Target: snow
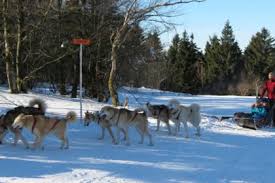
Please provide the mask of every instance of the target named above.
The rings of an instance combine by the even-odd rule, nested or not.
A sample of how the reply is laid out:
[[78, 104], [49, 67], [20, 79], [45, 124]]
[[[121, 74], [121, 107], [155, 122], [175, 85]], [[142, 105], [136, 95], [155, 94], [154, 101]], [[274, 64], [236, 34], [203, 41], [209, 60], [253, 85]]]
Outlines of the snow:
[[[250, 130], [239, 127], [230, 120], [220, 122], [210, 116], [230, 116], [236, 111], [249, 112], [251, 103], [255, 102], [255, 97], [225, 96], [195, 96], [187, 94], [159, 91], [145, 88], [130, 88], [124, 87], [119, 90], [119, 96], [122, 102], [125, 97], [129, 97], [130, 108], [140, 107], [147, 102], [158, 104], [165, 104], [172, 98], [178, 99], [183, 104], [199, 103], [202, 108], [202, 136], [199, 138], [194, 135], [195, 129], [190, 127], [191, 135], [189, 139], [184, 139], [182, 128], [178, 137], [168, 135], [166, 127], [162, 126], [160, 131], [156, 132], [156, 120], [149, 118], [151, 131], [154, 138], [154, 147], [148, 146], [148, 138], [144, 144], [138, 144], [139, 137], [134, 129], [130, 130], [131, 146], [126, 146], [123, 142], [118, 145], [113, 145], [107, 132], [104, 140], [97, 140], [102, 130], [95, 124], [85, 127], [79, 122], [70, 125], [68, 131], [70, 143], [70, 150], [59, 150], [60, 142], [51, 135], [44, 140], [45, 150], [33, 150], [25, 149], [22, 143], [15, 147], [11, 145], [13, 138], [12, 134], [7, 134], [5, 144], [0, 145], [0, 182], [6, 183], [11, 182], [39, 182], [43, 183], [62, 182], [89, 183], [105, 182], [112, 183], [153, 182], [167, 183], [182, 182], [208, 183], [222, 182], [220, 183], [259, 182], [270, 183], [274, 182], [275, 158], [274, 154], [275, 138], [275, 129]], [[63, 97], [48, 92], [43, 94], [36, 93], [13, 95], [8, 93], [6, 88], [0, 87], [0, 114], [15, 106], [11, 103], [26, 105], [33, 97], [42, 97], [48, 104], [47, 115], [64, 116], [70, 109], [79, 113], [79, 100]], [[91, 111], [99, 110], [104, 104], [88, 99], [84, 99], [83, 109]], [[33, 135], [25, 129], [23, 135], [30, 141], [33, 141]]]

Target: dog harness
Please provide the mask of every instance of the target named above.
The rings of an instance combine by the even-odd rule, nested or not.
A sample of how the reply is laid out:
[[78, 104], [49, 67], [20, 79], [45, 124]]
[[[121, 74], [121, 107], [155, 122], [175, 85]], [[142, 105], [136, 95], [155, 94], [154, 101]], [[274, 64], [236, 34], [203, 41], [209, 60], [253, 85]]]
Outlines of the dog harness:
[[[32, 132], [33, 134], [37, 121], [37, 120], [35, 116], [33, 116], [34, 121], [32, 127]], [[49, 132], [55, 128], [59, 121], [60, 120], [56, 120], [50, 129]]]
[[136, 110], [135, 113], [133, 117], [129, 120], [131, 122], [135, 119], [138, 113]]
[[33, 121], [32, 130], [32, 134], [36, 125], [37, 121], [36, 117], [33, 115], [34, 123]]
[[176, 120], [180, 120], [179, 119], [181, 112], [180, 110], [176, 118]]
[[50, 128], [49, 132], [55, 128], [59, 121], [58, 118], [54, 123], [52, 127]]

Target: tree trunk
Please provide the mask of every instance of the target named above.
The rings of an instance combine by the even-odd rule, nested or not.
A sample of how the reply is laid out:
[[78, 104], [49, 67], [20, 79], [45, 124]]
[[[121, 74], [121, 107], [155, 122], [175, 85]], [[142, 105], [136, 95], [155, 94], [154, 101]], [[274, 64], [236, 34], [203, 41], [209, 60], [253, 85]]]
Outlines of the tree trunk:
[[61, 95], [65, 95], [67, 94], [66, 87], [66, 83], [65, 72], [63, 68], [62, 70], [62, 65], [64, 64], [60, 63], [59, 68], [60, 66], [60, 78], [58, 78], [59, 80], [59, 85], [58, 89]]
[[20, 71], [21, 63], [21, 57], [22, 33], [23, 18], [23, 14], [22, 9], [23, 9], [22, 2], [21, 0], [18, 0], [17, 5], [17, 37], [16, 54], [16, 80], [17, 88], [19, 92], [26, 92], [26, 88], [24, 82], [22, 81], [21, 74], [21, 69]]
[[2, 0], [3, 4], [2, 10], [3, 12], [3, 19], [4, 43], [5, 50], [4, 53], [4, 57], [6, 64], [6, 71], [8, 82], [8, 83], [10, 90], [11, 93], [18, 93], [18, 91], [16, 85], [16, 74], [13, 66], [12, 59], [12, 58], [8, 41], [8, 33], [7, 16], [8, 12], [7, 10], [8, 4], [7, 0]]
[[79, 65], [78, 63], [78, 59], [74, 59], [75, 61], [74, 60], [73, 71], [73, 82], [71, 94], [71, 98], [77, 98], [77, 89], [79, 81], [78, 72]]
[[117, 68], [118, 52], [118, 42], [116, 41], [112, 44], [111, 59], [112, 64], [110, 73], [108, 82], [108, 86], [110, 94], [112, 101], [112, 105], [117, 106], [119, 105], [118, 94], [117, 95], [115, 80], [117, 72]]

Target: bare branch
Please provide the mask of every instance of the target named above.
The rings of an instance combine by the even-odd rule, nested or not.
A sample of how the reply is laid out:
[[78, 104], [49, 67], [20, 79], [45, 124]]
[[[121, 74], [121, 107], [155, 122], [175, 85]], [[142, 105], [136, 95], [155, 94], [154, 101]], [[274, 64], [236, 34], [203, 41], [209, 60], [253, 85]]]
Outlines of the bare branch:
[[78, 52], [79, 48], [77, 49], [76, 49], [70, 52], [68, 52], [53, 60], [45, 63], [43, 64], [39, 67], [35, 69], [26, 76], [24, 77], [22, 81], [26, 81], [32, 78], [34, 74], [43, 69], [47, 66], [54, 63], [58, 63], [63, 60], [61, 60], [61, 59], [73, 53], [74, 53]]

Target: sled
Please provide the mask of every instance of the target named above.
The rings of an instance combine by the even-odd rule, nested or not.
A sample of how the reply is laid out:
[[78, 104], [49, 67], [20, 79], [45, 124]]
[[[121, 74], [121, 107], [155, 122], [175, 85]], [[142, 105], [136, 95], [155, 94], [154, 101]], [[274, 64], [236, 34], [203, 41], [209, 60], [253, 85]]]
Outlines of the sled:
[[268, 100], [266, 99], [257, 99], [256, 103], [251, 106], [251, 113], [238, 112], [234, 113], [233, 117], [221, 117], [219, 121], [221, 121], [225, 119], [230, 119], [238, 125], [244, 128], [247, 128], [255, 130], [266, 126], [269, 125], [268, 117], [270, 108], [268, 105]]

